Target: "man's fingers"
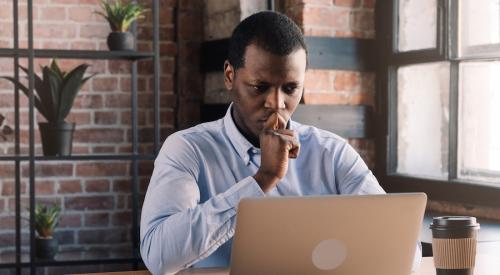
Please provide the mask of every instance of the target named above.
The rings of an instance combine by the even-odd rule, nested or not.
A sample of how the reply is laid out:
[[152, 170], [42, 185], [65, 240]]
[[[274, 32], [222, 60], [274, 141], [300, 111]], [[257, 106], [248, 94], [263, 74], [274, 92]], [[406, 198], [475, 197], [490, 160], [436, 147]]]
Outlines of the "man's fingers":
[[285, 118], [284, 118], [278, 113], [276, 113], [277, 118], [276, 123], [276, 128], [274, 128], [274, 130], [283, 129], [285, 129], [286, 125], [286, 121]]
[[278, 122], [276, 121], [278, 120], [277, 115], [278, 117], [277, 113], [274, 113], [270, 115], [267, 120], [264, 124], [264, 130], [274, 130], [277, 128], [275, 128]]
[[286, 125], [286, 119], [279, 114], [277, 113], [272, 113], [264, 124], [264, 130], [274, 130], [285, 129]]
[[300, 149], [300, 143], [297, 137], [296, 132], [291, 130], [281, 129], [282, 130], [272, 131], [272, 135], [273, 134], [279, 137], [284, 143], [284, 145], [289, 154], [289, 158], [295, 158], [299, 155]]

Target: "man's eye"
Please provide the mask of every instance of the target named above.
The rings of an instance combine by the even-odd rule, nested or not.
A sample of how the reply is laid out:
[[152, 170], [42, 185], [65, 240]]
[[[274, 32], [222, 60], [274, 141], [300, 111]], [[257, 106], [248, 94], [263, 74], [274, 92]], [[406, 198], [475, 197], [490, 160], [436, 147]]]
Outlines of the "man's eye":
[[254, 85], [252, 86], [255, 91], [261, 93], [266, 92], [268, 90], [269, 86], [267, 85]]
[[282, 88], [285, 93], [288, 94], [292, 94], [297, 90], [297, 86], [285, 86]]

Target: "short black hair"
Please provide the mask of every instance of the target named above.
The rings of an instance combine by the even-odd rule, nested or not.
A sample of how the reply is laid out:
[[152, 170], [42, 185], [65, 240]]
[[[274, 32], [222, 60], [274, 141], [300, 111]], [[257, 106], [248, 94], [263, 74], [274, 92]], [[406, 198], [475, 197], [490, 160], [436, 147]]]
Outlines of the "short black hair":
[[245, 62], [244, 57], [247, 46], [253, 44], [275, 55], [284, 56], [289, 54], [301, 48], [307, 52], [306, 46], [302, 32], [298, 26], [288, 17], [280, 13], [268, 11], [262, 11], [254, 14], [248, 17], [238, 24], [233, 32], [229, 42], [228, 59], [229, 63], [233, 66], [235, 70], [244, 67]]

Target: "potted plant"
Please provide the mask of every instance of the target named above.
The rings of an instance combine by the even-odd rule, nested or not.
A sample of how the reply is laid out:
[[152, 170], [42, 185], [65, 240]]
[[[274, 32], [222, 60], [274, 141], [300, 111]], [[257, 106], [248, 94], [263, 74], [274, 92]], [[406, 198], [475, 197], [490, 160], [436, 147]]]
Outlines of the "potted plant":
[[13, 132], [12, 128], [5, 123], [6, 120], [4, 115], [0, 114], [0, 139], [3, 141], [7, 141], [9, 136], [13, 134]]
[[104, 0], [101, 4], [103, 12], [98, 11], [96, 13], [104, 17], [108, 22], [112, 31], [107, 38], [107, 42], [109, 50], [134, 50], [134, 36], [128, 31], [130, 26], [135, 20], [144, 18], [144, 13], [146, 10], [140, 5], [136, 3], [129, 3], [123, 4], [121, 0], [115, 0], [111, 2], [107, 0]]
[[57, 225], [59, 221], [60, 215], [60, 208], [57, 206], [50, 206], [38, 204], [35, 207], [35, 218], [34, 216], [35, 229], [37, 233], [35, 240], [35, 254], [37, 258], [49, 260], [53, 259], [58, 250], [58, 244], [57, 240], [53, 236], [54, 230]]
[[[35, 80], [34, 87], [36, 92], [34, 96], [34, 105], [37, 110], [48, 122], [39, 122], [39, 125], [44, 156], [67, 156], [71, 155], [72, 147], [72, 138], [75, 127], [75, 123], [68, 123], [65, 120], [71, 109], [78, 92], [86, 81], [96, 74], [84, 78], [85, 72], [89, 66], [88, 64], [82, 64], [67, 72], [62, 71], [54, 58], [49, 66], [42, 66], [42, 78], [35, 74]], [[12, 82], [27, 96], [29, 96], [29, 89], [13, 77], [1, 77]], [[20, 66], [22, 70], [28, 74], [28, 69]]]

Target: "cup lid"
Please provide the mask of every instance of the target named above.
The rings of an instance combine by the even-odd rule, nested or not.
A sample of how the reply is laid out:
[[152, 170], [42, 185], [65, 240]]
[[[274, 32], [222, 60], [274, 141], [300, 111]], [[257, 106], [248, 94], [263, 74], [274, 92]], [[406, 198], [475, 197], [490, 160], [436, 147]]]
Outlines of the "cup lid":
[[433, 221], [430, 225], [430, 228], [440, 228], [447, 227], [445, 228], [456, 227], [479, 227], [479, 224], [477, 222], [475, 217], [467, 216], [441, 216], [439, 217], [435, 217], [434, 216]]

